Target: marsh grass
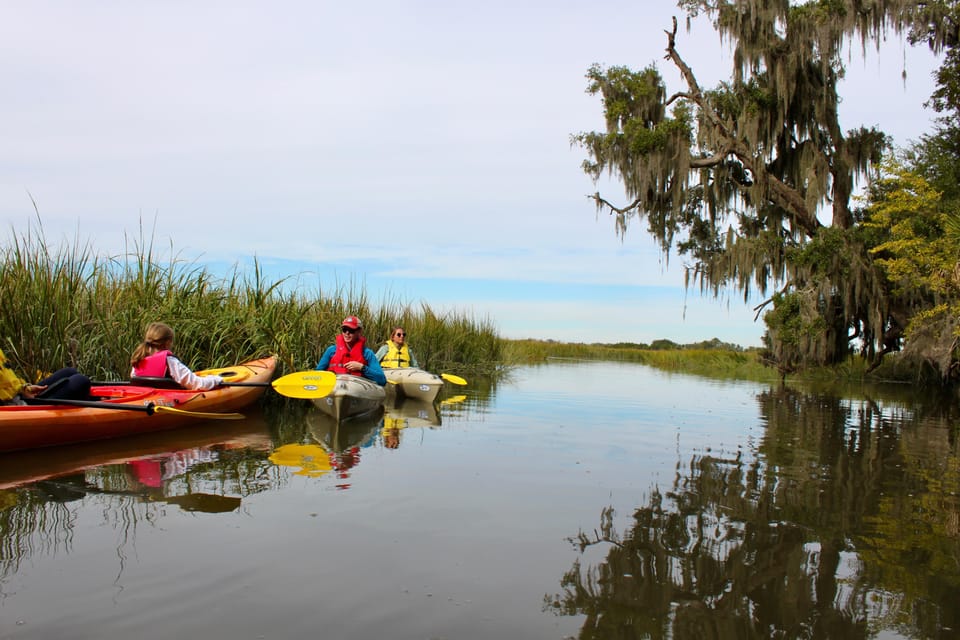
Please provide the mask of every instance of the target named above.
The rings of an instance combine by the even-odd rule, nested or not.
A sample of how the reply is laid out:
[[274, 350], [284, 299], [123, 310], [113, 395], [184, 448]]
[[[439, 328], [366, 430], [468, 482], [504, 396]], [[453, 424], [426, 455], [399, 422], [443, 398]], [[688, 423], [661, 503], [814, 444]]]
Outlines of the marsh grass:
[[40, 223], [21, 234], [14, 233], [0, 255], [0, 344], [12, 368], [31, 380], [63, 366], [74, 366], [96, 379], [126, 379], [130, 368], [129, 357], [150, 321], [164, 321], [176, 331], [175, 352], [193, 369], [225, 366], [263, 355], [278, 354], [281, 373], [313, 368], [323, 350], [334, 341], [343, 317], [352, 314], [363, 318], [370, 347], [376, 350], [394, 324], [404, 324], [421, 365], [433, 371], [476, 371], [495, 368], [503, 362], [502, 343], [489, 319], [478, 321], [463, 313], [439, 314], [426, 304], [412, 305], [389, 299], [379, 306], [371, 304], [364, 290], [355, 283], [305, 294], [294, 276], [276, 281], [266, 279], [258, 261], [246, 272], [236, 267], [224, 277], [213, 274], [201, 264], [183, 259], [170, 248], [168, 259], [162, 259], [151, 238], [140, 232], [120, 256], [98, 257], [91, 244], [48, 245]]
[[[732, 379], [762, 382], [780, 382], [781, 376], [777, 369], [764, 363], [762, 350], [755, 348], [746, 349], [725, 345], [715, 348], [702, 348], [696, 345], [674, 345], [675, 348], [646, 348], [642, 347], [529, 340], [506, 340], [504, 348], [505, 359], [518, 363], [531, 363], [542, 362], [550, 358], [559, 358], [633, 362], [668, 371], [721, 379]], [[847, 383], [861, 382], [909, 384], [924, 386], [927, 381], [916, 367], [900, 361], [895, 354], [887, 357], [879, 368], [869, 372], [869, 363], [859, 356], [851, 356], [841, 364], [829, 367], [811, 368], [800, 373], [787, 376], [786, 380], [816, 384], [843, 381]]]
[[[265, 278], [258, 260], [246, 271], [235, 268], [225, 276], [217, 276], [198, 263], [182, 259], [170, 246], [167, 260], [142, 231], [119, 256], [99, 257], [90, 244], [73, 243], [50, 247], [39, 224], [12, 238], [0, 251], [0, 344], [12, 368], [33, 381], [62, 366], [75, 366], [95, 379], [122, 380], [130, 373], [129, 357], [149, 322], [160, 320], [176, 329], [175, 353], [194, 369], [228, 366], [255, 357], [276, 353], [280, 362], [278, 374], [313, 368], [323, 350], [335, 340], [342, 319], [350, 314], [363, 318], [368, 345], [375, 350], [386, 341], [394, 325], [403, 326], [420, 365], [429, 370], [468, 376], [498, 376], [515, 364], [546, 362], [549, 357], [634, 362], [666, 370], [718, 378], [770, 381], [781, 379], [777, 371], [764, 365], [758, 349], [683, 347], [663, 340], [665, 348], [643, 348], [639, 345], [611, 345], [500, 339], [493, 320], [457, 311], [439, 312], [425, 302], [409, 303], [389, 295], [374, 305], [358, 282], [307, 292], [296, 274], [276, 281]], [[883, 366], [868, 375], [864, 360], [854, 357], [839, 366], [804, 372], [802, 379], [814, 381], [855, 380], [918, 382], [916, 370], [888, 356]]]

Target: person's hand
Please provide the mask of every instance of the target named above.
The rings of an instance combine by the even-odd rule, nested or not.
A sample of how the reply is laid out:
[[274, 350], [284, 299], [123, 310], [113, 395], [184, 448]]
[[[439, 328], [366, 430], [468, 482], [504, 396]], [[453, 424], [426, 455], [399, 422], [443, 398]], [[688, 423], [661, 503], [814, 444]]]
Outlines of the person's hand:
[[45, 385], [25, 384], [21, 392], [21, 395], [26, 398], [30, 399], [35, 398], [39, 394], [43, 392], [47, 388]]
[[352, 372], [360, 372], [364, 366], [364, 364], [360, 362], [354, 361], [350, 361], [345, 364], [345, 369]]

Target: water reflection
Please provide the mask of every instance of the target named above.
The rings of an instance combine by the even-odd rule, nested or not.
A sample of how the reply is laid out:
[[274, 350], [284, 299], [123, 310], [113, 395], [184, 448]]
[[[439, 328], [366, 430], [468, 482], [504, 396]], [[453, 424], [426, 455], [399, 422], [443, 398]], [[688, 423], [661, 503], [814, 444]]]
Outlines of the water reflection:
[[371, 446], [375, 443], [378, 426], [382, 423], [383, 409], [375, 414], [347, 420], [337, 421], [320, 412], [313, 412], [308, 415], [306, 421], [308, 433], [312, 439], [334, 455], [357, 449]]
[[[654, 489], [619, 532], [612, 507], [603, 511], [597, 528], [571, 538], [582, 556], [561, 579], [562, 592], [545, 598], [545, 608], [561, 615], [585, 616], [580, 638], [738, 638], [802, 637], [821, 638], [896, 637], [955, 637], [960, 631], [956, 602], [960, 602], [960, 461], [957, 450], [956, 403], [893, 405], [782, 388], [761, 392], [756, 399], [766, 427], [755, 456], [699, 454], [678, 462], [678, 472], [669, 490]], [[605, 554], [597, 563], [588, 564], [597, 552]]]
[[[46, 480], [52, 482], [56, 479], [81, 474], [92, 486], [113, 476], [125, 476], [127, 469], [141, 467], [145, 476], [142, 485], [164, 486], [171, 491], [178, 490], [177, 477], [195, 479], [188, 472], [200, 462], [214, 462], [226, 451], [264, 451], [269, 449], [271, 441], [269, 429], [261, 414], [242, 421], [214, 422], [185, 429], [69, 446], [34, 450], [0, 455], [0, 489], [9, 489]], [[154, 467], [155, 478], [146, 477], [148, 465]]]
[[319, 477], [328, 473], [332, 470], [332, 466], [329, 453], [325, 448], [315, 444], [294, 444], [279, 445], [270, 455], [268, 459], [273, 464], [294, 469], [294, 475], [310, 477]]
[[220, 513], [238, 510], [244, 497], [277, 486], [278, 478], [270, 475], [266, 455], [271, 447], [270, 433], [263, 415], [255, 414], [243, 421], [215, 422], [184, 429], [113, 440], [0, 455], [0, 565], [0, 581], [16, 573], [23, 561], [37, 554], [50, 555], [71, 550], [73, 532], [80, 507], [72, 504], [99, 500], [105, 518], [118, 533], [117, 543], [118, 555], [123, 556], [122, 549], [133, 542], [137, 526], [154, 524], [163, 516], [165, 505], [192, 512]]
[[345, 489], [350, 487], [349, 479], [353, 469], [360, 464], [362, 454], [361, 450], [375, 445], [379, 425], [382, 423], [383, 409], [373, 414], [345, 420], [337, 421], [320, 412], [311, 413], [307, 419], [308, 431], [313, 440], [327, 451], [331, 468], [337, 480], [336, 488]]
[[[70, 446], [0, 455], [0, 604], [22, 611], [47, 598], [35, 594], [68, 591], [74, 601], [87, 598], [99, 603], [104, 591], [73, 589], [68, 585], [89, 573], [109, 566], [109, 584], [97, 583], [107, 592], [142, 589], [143, 569], [170, 551], [166, 542], [189, 530], [190, 544], [177, 548], [175, 561], [157, 560], [163, 585], [171, 584], [170, 602], [194, 601], [213, 591], [169, 577], [184, 567], [204, 565], [222, 538], [231, 538], [239, 528], [270, 527], [273, 520], [256, 520], [249, 497], [270, 491], [275, 498], [259, 504], [277, 505], [282, 490], [311, 492], [314, 482], [301, 483], [296, 475], [326, 476], [319, 485], [347, 488], [365, 453], [379, 444], [387, 415], [375, 416], [373, 420], [331, 423], [308, 402], [268, 399], [261, 412], [246, 409], [246, 421], [214, 421], [172, 431]], [[489, 404], [489, 392], [478, 401], [457, 387], [458, 395], [441, 396], [436, 405], [415, 408], [414, 413], [390, 416], [411, 425], [438, 427], [443, 407], [457, 407], [463, 417]], [[199, 570], [190, 577], [211, 575], [214, 582], [223, 580], [224, 564], [210, 574]], [[55, 620], [58, 614], [36, 611], [31, 622]], [[235, 540], [262, 542], [266, 537], [239, 535]], [[48, 569], [69, 579], [49, 578], [43, 574]], [[99, 626], [88, 619], [82, 635]], [[248, 550], [250, 557], [262, 557], [263, 549]], [[296, 458], [289, 454], [291, 448], [299, 448]], [[179, 597], [182, 588], [191, 596]], [[95, 619], [100, 610], [89, 612]]]
[[[957, 637], [955, 603], [960, 593], [960, 485], [956, 403], [879, 395], [873, 389], [842, 397], [832, 389], [776, 388], [669, 375], [633, 365], [566, 363], [518, 370], [513, 381], [477, 397], [472, 386], [456, 388], [435, 405], [388, 406], [380, 420], [338, 424], [324, 420], [309, 402], [271, 401], [259, 423], [220, 423], [142, 438], [0, 457], [0, 637], [18, 637], [119, 636], [135, 628], [149, 639], [203, 631], [209, 639], [304, 634], [323, 627], [331, 637], [581, 637], [586, 638]], [[316, 553], [332, 540], [338, 553]]]
[[338, 489], [350, 488], [349, 480], [352, 470], [360, 464], [364, 450], [374, 446], [379, 442], [387, 449], [397, 449], [400, 445], [402, 432], [410, 428], [438, 428], [441, 424], [440, 407], [448, 407], [464, 402], [466, 395], [459, 395], [434, 403], [409, 398], [405, 399], [390, 398], [380, 412], [339, 421], [320, 411], [310, 411], [302, 416], [307, 432], [299, 441], [281, 445], [269, 456], [272, 463], [295, 469], [293, 474], [317, 477], [330, 473], [335, 473]]
[[[441, 424], [441, 420], [438, 405], [408, 398], [387, 406], [381, 425], [381, 437], [384, 447], [390, 449], [395, 449], [399, 448], [404, 433], [410, 428], [438, 428]], [[449, 407], [460, 402], [447, 400], [443, 401], [444, 405]], [[462, 399], [466, 396], [457, 396]]]

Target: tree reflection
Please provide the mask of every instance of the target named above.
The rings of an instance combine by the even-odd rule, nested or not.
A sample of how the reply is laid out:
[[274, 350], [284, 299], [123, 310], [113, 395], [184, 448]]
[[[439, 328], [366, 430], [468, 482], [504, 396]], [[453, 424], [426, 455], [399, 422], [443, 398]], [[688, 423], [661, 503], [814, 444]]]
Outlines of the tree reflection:
[[[695, 455], [667, 492], [653, 491], [646, 505], [637, 509], [622, 534], [616, 531], [613, 508], [603, 511], [598, 529], [572, 538], [582, 556], [561, 579], [562, 593], [545, 597], [545, 607], [561, 615], [585, 616], [580, 638], [867, 638], [884, 631], [919, 637], [947, 637], [960, 632], [955, 603], [960, 602], [960, 469], [954, 429], [954, 406], [888, 408], [869, 400], [855, 401], [779, 388], [757, 396], [766, 431], [755, 452], [729, 456]], [[597, 550], [606, 555], [593, 566], [583, 560]]]

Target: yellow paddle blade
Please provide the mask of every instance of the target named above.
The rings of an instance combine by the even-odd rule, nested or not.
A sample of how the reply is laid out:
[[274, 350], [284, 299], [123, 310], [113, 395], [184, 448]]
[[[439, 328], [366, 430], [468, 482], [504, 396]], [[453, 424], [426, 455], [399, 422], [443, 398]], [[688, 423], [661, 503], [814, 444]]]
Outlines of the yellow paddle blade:
[[441, 378], [447, 381], [457, 385], [466, 385], [467, 381], [463, 378], [452, 374], [446, 373], [442, 373]]
[[336, 384], [336, 374], [329, 371], [310, 370], [292, 373], [272, 381], [271, 385], [277, 393], [286, 397], [302, 399], [314, 399], [326, 397], [334, 388]]
[[273, 464], [299, 468], [293, 475], [302, 475], [310, 477], [318, 477], [332, 471], [332, 466], [328, 452], [318, 445], [289, 444], [278, 447], [268, 458]]
[[237, 413], [204, 412], [185, 410], [175, 408], [162, 405], [153, 405], [153, 413], [171, 413], [188, 416], [196, 418], [234, 420], [238, 420], [246, 418], [243, 414]]

